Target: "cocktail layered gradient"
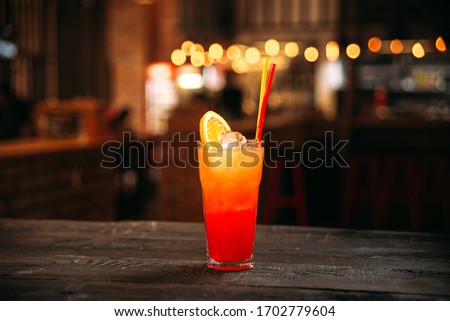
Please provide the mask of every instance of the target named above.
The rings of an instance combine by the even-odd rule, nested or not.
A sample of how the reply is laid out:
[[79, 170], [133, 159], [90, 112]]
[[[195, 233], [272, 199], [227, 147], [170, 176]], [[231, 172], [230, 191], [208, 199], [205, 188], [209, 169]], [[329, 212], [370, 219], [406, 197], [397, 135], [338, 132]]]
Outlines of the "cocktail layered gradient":
[[206, 144], [201, 144], [198, 149], [199, 167], [199, 172], [202, 189], [203, 205], [207, 242], [208, 266], [221, 270], [239, 270], [253, 267], [253, 252], [257, 214], [259, 185], [261, 180], [264, 155], [264, 149], [261, 141], [249, 141], [241, 146], [229, 148], [211, 147]]

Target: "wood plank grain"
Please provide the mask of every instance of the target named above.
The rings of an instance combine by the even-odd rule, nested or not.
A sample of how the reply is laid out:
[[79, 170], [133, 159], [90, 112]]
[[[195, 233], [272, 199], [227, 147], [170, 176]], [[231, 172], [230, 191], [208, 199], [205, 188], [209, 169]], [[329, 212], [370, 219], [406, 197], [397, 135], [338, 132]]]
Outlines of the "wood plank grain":
[[95, 222], [43, 220], [0, 220], [0, 299], [103, 299], [137, 300], [142, 299], [218, 299], [293, 300], [372, 299], [427, 300], [450, 299], [450, 237], [446, 235], [365, 231], [275, 226], [258, 226], [255, 254], [255, 269], [234, 273], [227, 273], [210, 270], [205, 266], [205, 245], [203, 225], [198, 223], [152, 222], [139, 221], [127, 222]]
[[[237, 300], [288, 301], [353, 300], [442, 300], [442, 296], [424, 295], [415, 295], [399, 293], [377, 293], [377, 292], [329, 290], [296, 288], [265, 287], [247, 286], [243, 292], [241, 285], [232, 286], [216, 285], [165, 283], [167, 284], [141, 282], [137, 283], [125, 282], [80, 281], [55, 279], [41, 280], [15, 280], [10, 279], [2, 281], [2, 291], [0, 295], [0, 300], [114, 300], [133, 301], [162, 300], [166, 301], [179, 300]], [[208, 269], [203, 264], [202, 269]]]

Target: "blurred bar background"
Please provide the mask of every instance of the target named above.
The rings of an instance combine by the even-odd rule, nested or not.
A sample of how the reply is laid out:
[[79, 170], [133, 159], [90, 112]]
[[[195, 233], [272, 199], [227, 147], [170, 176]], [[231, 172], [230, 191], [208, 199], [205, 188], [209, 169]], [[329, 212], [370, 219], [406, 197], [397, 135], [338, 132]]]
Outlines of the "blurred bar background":
[[[311, 140], [332, 148], [340, 140], [349, 140], [338, 152], [349, 166], [340, 166], [328, 148], [317, 149], [309, 156], [330, 166], [303, 163], [300, 167], [286, 168], [276, 156], [280, 148], [269, 151], [266, 156], [280, 165], [277, 169], [266, 168], [261, 186], [260, 223], [439, 232], [450, 232], [449, 152], [450, 147], [450, 58], [447, 46], [450, 34], [449, 1], [425, 0], [253, 0], [239, 1], [186, 0], [0, 0], [0, 217], [106, 220], [141, 219], [184, 221], [202, 221], [201, 191], [196, 168], [176, 166], [176, 161], [189, 158], [196, 141], [189, 134], [198, 131], [199, 117], [210, 108], [229, 118], [231, 127], [249, 136], [254, 135], [263, 56], [278, 64], [270, 98], [265, 130], [274, 142], [293, 142], [287, 156], [296, 156]], [[122, 161], [109, 168], [100, 166], [105, 159], [105, 142], [121, 142], [116, 154]], [[327, 141], [329, 132], [333, 132], [333, 142]]]

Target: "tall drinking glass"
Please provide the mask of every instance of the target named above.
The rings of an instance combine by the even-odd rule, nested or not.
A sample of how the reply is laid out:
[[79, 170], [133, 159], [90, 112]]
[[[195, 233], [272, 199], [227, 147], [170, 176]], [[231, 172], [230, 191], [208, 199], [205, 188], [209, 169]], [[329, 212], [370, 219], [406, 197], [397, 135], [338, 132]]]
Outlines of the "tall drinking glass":
[[202, 190], [203, 208], [207, 241], [207, 265], [211, 268], [218, 270], [241, 270], [253, 268], [253, 251], [256, 225], [259, 187], [261, 179], [264, 159], [264, 152], [263, 141], [249, 141], [240, 146], [224, 148], [218, 143], [198, 144], [199, 173]]

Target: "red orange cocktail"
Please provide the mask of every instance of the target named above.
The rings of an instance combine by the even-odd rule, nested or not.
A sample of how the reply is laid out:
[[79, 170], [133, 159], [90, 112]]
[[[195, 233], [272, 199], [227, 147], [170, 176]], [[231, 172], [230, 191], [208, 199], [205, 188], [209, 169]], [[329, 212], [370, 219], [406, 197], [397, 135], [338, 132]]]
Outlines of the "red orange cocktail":
[[201, 144], [198, 149], [199, 171], [202, 190], [204, 215], [207, 241], [207, 257], [209, 267], [220, 270], [239, 270], [251, 268], [253, 264], [253, 251], [257, 214], [259, 185], [261, 180], [264, 149], [260, 141], [250, 141], [238, 146], [227, 148], [223, 148], [221, 144]]

